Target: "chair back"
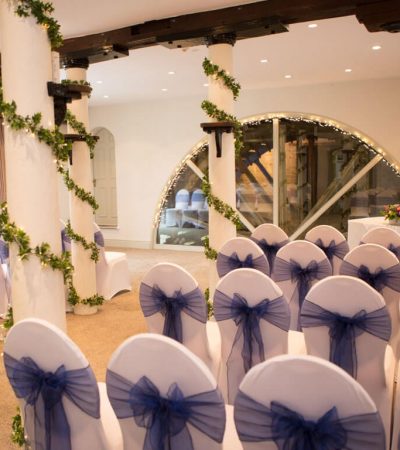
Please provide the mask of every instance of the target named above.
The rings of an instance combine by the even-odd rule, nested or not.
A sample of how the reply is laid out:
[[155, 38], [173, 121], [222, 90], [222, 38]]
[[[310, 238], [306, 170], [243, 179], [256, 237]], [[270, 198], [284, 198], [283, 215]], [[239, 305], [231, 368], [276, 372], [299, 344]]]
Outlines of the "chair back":
[[[143, 423], [139, 424], [140, 417], [132, 419], [132, 410], [129, 403], [133, 385], [138, 386], [139, 381], [146, 377], [164, 399], [170, 396], [174, 383], [179, 389], [185, 398], [216, 390], [218, 385], [208, 369], [202, 361], [181, 344], [165, 336], [149, 334], [141, 334], [127, 339], [113, 354], [108, 365], [107, 376], [107, 391], [112, 405], [120, 422], [124, 443], [124, 449], [149, 449], [168, 448], [161, 445], [157, 447], [149, 446], [144, 448], [144, 443], [151, 430], [145, 428]], [[216, 433], [223, 436], [225, 424], [225, 411], [222, 398], [218, 390], [219, 400], [213, 407], [207, 406], [204, 423], [215, 429]], [[190, 418], [186, 425], [192, 439], [194, 449], [206, 449], [217, 450], [222, 448], [222, 444], [212, 439], [193, 425]], [[179, 446], [172, 444], [170, 448], [191, 448], [183, 443]]]
[[305, 240], [312, 242], [322, 249], [331, 263], [334, 276], [339, 273], [340, 266], [344, 257], [349, 252], [349, 247], [345, 237], [340, 231], [333, 227], [328, 225], [318, 225], [307, 232], [305, 236]]
[[390, 228], [386, 227], [377, 227], [371, 229], [362, 236], [360, 243], [361, 244], [371, 243], [378, 244], [390, 250], [400, 261], [400, 234]]
[[[10, 366], [6, 371], [11, 383], [12, 377], [16, 375], [16, 381], [21, 380], [21, 369], [20, 365], [24, 358], [30, 358], [38, 368], [45, 372], [57, 373], [62, 365], [67, 372], [87, 369], [84, 374], [79, 375], [80, 380], [78, 386], [76, 376], [71, 378], [71, 385], [67, 384], [66, 390], [67, 394], [63, 394], [61, 400], [70, 429], [71, 450], [78, 450], [85, 448], [94, 448], [102, 450], [107, 450], [107, 440], [100, 419], [100, 403], [98, 387], [95, 376], [86, 359], [74, 342], [57, 327], [43, 320], [31, 318], [23, 320], [14, 325], [8, 334], [4, 349], [4, 360], [9, 362]], [[33, 424], [38, 417], [34, 417], [35, 408], [28, 406], [26, 399], [20, 398], [21, 411], [26, 411], [25, 424]], [[84, 401], [89, 404], [94, 411], [94, 418], [75, 404], [82, 401], [81, 397], [85, 396]], [[35, 436], [29, 435], [29, 440], [33, 450], [39, 450], [45, 446], [35, 445]], [[23, 391], [27, 392], [27, 387], [24, 383]], [[59, 437], [57, 430], [50, 429]], [[87, 391], [93, 392], [90, 398]], [[84, 385], [85, 389], [78, 390]], [[64, 448], [60, 444], [57, 448]], [[28, 376], [24, 380], [30, 380]], [[52, 433], [52, 438], [56, 437]], [[78, 392], [74, 392], [77, 388]]]
[[218, 282], [214, 296], [214, 314], [221, 332], [221, 364], [218, 383], [226, 401], [233, 404], [239, 385], [245, 374], [252, 366], [270, 357], [286, 353], [288, 348], [288, 331], [290, 323], [290, 313], [289, 308], [280, 288], [266, 275], [254, 269], [241, 268], [229, 273]]
[[[235, 404], [235, 422], [244, 450], [270, 450], [283, 449], [288, 450], [301, 449], [348, 448], [354, 450], [385, 450], [385, 436], [380, 416], [374, 403], [366, 391], [351, 377], [335, 365], [321, 359], [310, 356], [297, 356], [285, 355], [273, 358], [252, 368], [243, 380]], [[279, 414], [278, 405], [283, 406], [295, 414], [301, 415], [304, 420], [316, 422], [334, 407], [344, 429], [344, 433], [341, 427], [325, 428], [325, 432], [331, 432], [341, 444], [313, 447], [305, 445], [301, 446], [299, 440], [306, 437], [302, 432], [302, 425], [307, 431], [307, 423], [296, 423], [301, 427], [283, 429], [278, 425], [289, 424], [290, 412], [282, 421], [274, 419], [270, 408], [274, 407], [275, 417]], [[265, 435], [283, 436], [287, 431], [289, 436], [285, 444], [284, 438], [276, 443], [271, 439], [264, 439]], [[300, 439], [296, 438], [296, 430], [300, 431]], [[342, 441], [343, 434], [348, 441]]]
[[273, 262], [275, 258], [276, 254], [278, 250], [289, 242], [288, 235], [279, 226], [269, 223], [265, 223], [260, 225], [252, 232], [251, 237], [252, 240], [257, 243], [264, 252], [267, 257], [270, 267], [270, 271], [272, 271]]
[[260, 271], [266, 275], [270, 275], [270, 269], [268, 261], [263, 251], [255, 242], [247, 238], [242, 237], [238, 237], [227, 240], [218, 253], [216, 265], [219, 277], [222, 277], [231, 271], [240, 268], [253, 268]]
[[[306, 297], [301, 314], [301, 320], [308, 354], [328, 360], [339, 365], [362, 384], [372, 397], [386, 384], [385, 377], [385, 354], [388, 341], [390, 337], [391, 325], [390, 317], [383, 296], [362, 280], [353, 277], [337, 275], [321, 280], [311, 288]], [[356, 325], [349, 329], [352, 323]]]
[[[272, 279], [278, 284], [289, 304], [291, 316], [291, 323], [290, 328], [293, 330], [300, 330], [299, 317], [301, 306], [307, 292], [311, 286], [321, 279], [332, 274], [332, 268], [330, 263], [324, 252], [313, 243], [303, 240], [291, 241], [278, 251], [274, 264], [272, 275]], [[304, 277], [300, 278], [302, 269], [305, 273]], [[309, 277], [307, 274], [308, 270], [310, 273]], [[299, 272], [299, 277], [295, 274]]]
[[[207, 308], [204, 296], [200, 290], [197, 282], [191, 274], [181, 267], [172, 263], [159, 263], [154, 266], [147, 272], [143, 278], [140, 286], [139, 295], [141, 306], [145, 316], [149, 332], [154, 333], [167, 335], [177, 338], [169, 326], [166, 320], [172, 320], [166, 311], [162, 308], [157, 312], [151, 307], [154, 302], [154, 298], [160, 291], [173, 302], [175, 297], [177, 303], [179, 300], [178, 292], [186, 296], [189, 294], [191, 309], [196, 312], [195, 317], [189, 316], [190, 310], [184, 309], [179, 313], [182, 333], [182, 344], [184, 345], [204, 361], [210, 368], [211, 362], [209, 354], [206, 330], [207, 312]], [[150, 303], [150, 310], [148, 307]]]
[[197, 189], [192, 192], [191, 196], [191, 200], [190, 209], [194, 210], [198, 210], [203, 209], [205, 199], [205, 195], [201, 189]]
[[396, 352], [400, 338], [400, 315], [399, 310], [400, 288], [400, 265], [398, 259], [392, 252], [380, 245], [371, 243], [358, 246], [352, 249], [345, 257], [340, 270], [340, 274], [354, 276], [362, 279], [374, 287], [380, 292], [385, 300], [392, 322], [392, 330], [391, 343]]
[[183, 210], [188, 208], [189, 206], [189, 197], [190, 199], [189, 191], [185, 189], [180, 189], [177, 193], [175, 199], [175, 208], [177, 209], [181, 209]]

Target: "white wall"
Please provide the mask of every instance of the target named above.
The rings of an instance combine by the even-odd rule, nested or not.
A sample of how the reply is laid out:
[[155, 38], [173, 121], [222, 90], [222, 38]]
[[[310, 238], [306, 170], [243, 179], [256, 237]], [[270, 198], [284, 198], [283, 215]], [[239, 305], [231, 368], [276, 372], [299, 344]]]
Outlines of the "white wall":
[[[91, 129], [103, 125], [114, 134], [116, 146], [118, 220], [119, 226], [118, 230], [105, 230], [104, 234], [109, 244], [136, 247], [150, 247], [153, 239], [153, 218], [162, 189], [178, 163], [203, 136], [199, 124], [206, 119], [200, 108], [202, 98], [192, 97], [96, 107], [90, 109], [90, 119]], [[269, 112], [299, 112], [322, 115], [337, 120], [357, 129], [372, 138], [378, 144], [400, 160], [400, 78], [394, 79], [314, 85], [257, 91], [243, 91], [237, 104], [237, 117], [241, 117]]]

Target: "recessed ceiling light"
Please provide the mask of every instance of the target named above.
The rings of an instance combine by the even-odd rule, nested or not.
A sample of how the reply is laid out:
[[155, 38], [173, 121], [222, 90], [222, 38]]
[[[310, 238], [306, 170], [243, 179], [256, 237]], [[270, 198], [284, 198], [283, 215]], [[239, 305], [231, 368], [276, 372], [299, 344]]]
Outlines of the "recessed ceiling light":
[[293, 76], [288, 74], [283, 77], [287, 79], [293, 78], [291, 77]]
[[382, 47], [379, 45], [373, 45], [372, 48], [372, 50], [380, 50]]
[[352, 72], [352, 69], [350, 68], [348, 68], [344, 70], [346, 71], [344, 72], [348, 73]]
[[317, 28], [318, 26], [318, 24], [314, 23], [312, 23], [308, 25], [308, 28], [313, 29], [313, 28]]
[[169, 91], [167, 90], [169, 89], [165, 88], [160, 89], [164, 92]]
[[175, 75], [175, 72], [174, 71], [170, 71], [169, 70], [168, 75]]
[[268, 63], [268, 60], [266, 59], [262, 59], [261, 58], [260, 63]]
[[102, 80], [98, 80], [97, 83], [97, 84], [101, 84], [104, 82]]
[[208, 87], [210, 85], [208, 83], [204, 83], [203, 85], [204, 87]]
[[102, 97], [108, 99], [109, 97], [109, 95], [105, 95]]

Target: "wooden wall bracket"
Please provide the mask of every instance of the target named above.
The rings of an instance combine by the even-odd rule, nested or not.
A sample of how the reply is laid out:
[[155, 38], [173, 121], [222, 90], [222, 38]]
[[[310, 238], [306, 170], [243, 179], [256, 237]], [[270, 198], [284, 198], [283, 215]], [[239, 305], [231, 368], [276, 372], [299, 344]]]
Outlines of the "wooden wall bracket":
[[234, 128], [234, 123], [230, 121], [220, 121], [218, 122], [213, 122], [201, 123], [200, 125], [204, 132], [208, 134], [215, 133], [215, 139], [216, 145], [217, 157], [222, 157], [222, 133], [231, 133]]
[[[85, 142], [86, 138], [86, 136], [82, 134], [74, 134], [70, 133], [68, 134], [64, 134], [64, 138], [66, 142], [72, 142], [70, 143], [81, 142]], [[72, 154], [72, 150], [69, 154], [69, 162], [71, 166], [73, 163]], [[96, 141], [100, 138], [97, 136], [93, 136], [93, 137]]]

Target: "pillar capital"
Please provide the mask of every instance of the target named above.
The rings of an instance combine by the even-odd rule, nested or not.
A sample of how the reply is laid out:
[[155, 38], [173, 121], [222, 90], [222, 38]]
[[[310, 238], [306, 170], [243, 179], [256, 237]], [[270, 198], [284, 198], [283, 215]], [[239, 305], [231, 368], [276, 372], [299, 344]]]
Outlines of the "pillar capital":
[[89, 65], [89, 59], [87, 58], [75, 58], [77, 59], [71, 58], [67, 58], [64, 62], [64, 66], [66, 69], [73, 68], [77, 68], [88, 69]]
[[234, 46], [234, 45], [236, 41], [236, 34], [234, 33], [223, 33], [221, 34], [216, 34], [210, 35], [206, 37], [206, 45], [209, 46], [219, 44], [228, 44]]

